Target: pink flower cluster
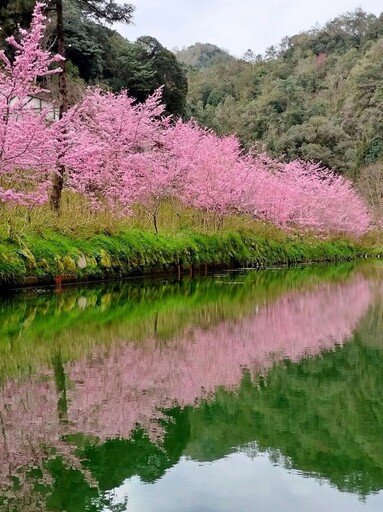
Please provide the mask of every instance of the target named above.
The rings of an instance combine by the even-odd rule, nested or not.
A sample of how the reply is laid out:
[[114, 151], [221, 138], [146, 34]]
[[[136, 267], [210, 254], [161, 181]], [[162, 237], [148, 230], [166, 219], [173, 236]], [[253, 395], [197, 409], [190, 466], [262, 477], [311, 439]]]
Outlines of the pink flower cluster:
[[67, 114], [66, 121], [68, 129], [67, 145], [63, 162], [69, 169], [69, 184], [72, 189], [88, 195], [97, 203], [122, 211], [130, 211], [133, 204], [139, 203], [153, 213], [163, 199], [174, 198], [191, 207], [223, 217], [230, 214], [242, 213], [272, 222], [284, 228], [297, 227], [322, 233], [337, 232], [358, 236], [367, 231], [371, 220], [368, 209], [353, 187], [350, 181], [317, 164], [297, 160], [286, 164], [263, 155], [243, 154], [237, 136], [219, 137], [212, 132], [201, 128], [194, 121], [172, 123], [170, 119], [161, 117], [164, 108], [159, 90], [142, 105], [137, 105], [125, 92], [118, 95], [91, 90], [81, 104]]

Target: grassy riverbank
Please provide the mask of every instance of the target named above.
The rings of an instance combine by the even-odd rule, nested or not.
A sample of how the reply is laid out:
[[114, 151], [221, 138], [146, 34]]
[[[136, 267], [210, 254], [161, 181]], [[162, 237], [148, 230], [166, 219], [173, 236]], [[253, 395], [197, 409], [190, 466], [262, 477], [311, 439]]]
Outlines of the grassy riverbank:
[[343, 239], [329, 240], [321, 240], [280, 234], [273, 238], [251, 232], [224, 231], [213, 234], [200, 234], [192, 231], [157, 235], [142, 229], [133, 229], [126, 232], [116, 233], [111, 235], [99, 234], [77, 237], [49, 230], [38, 235], [33, 233], [18, 237], [0, 239], [0, 283], [2, 287], [18, 284], [47, 283], [82, 280], [90, 280], [129, 276], [157, 270], [179, 272], [193, 268], [215, 266], [233, 267], [240, 266], [269, 266], [277, 264], [292, 264], [310, 262], [337, 261], [354, 259], [366, 254], [371, 255], [377, 254], [379, 250], [368, 245]]

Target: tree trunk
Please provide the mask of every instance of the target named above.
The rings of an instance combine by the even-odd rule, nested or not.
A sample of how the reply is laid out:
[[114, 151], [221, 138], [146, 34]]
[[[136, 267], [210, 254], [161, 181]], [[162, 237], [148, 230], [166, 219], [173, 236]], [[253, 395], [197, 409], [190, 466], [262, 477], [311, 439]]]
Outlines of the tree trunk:
[[[61, 200], [65, 171], [65, 167], [61, 164], [59, 164], [56, 171], [53, 176], [52, 181], [52, 188], [50, 202], [53, 209], [56, 213], [60, 213], [61, 205]], [[67, 87], [66, 64], [65, 60], [60, 64], [62, 71], [59, 75], [59, 119], [63, 118], [63, 114], [68, 110], [68, 94]], [[63, 5], [62, 0], [54, 0], [56, 9], [57, 23], [56, 30], [57, 28], [58, 54], [65, 58], [65, 42], [64, 33], [63, 10]], [[58, 158], [62, 157], [64, 155], [59, 153]]]
[[68, 412], [68, 405], [67, 392], [65, 370], [61, 353], [61, 349], [53, 358], [52, 362], [57, 393], [58, 397], [57, 409], [60, 422], [66, 423], [68, 418], [67, 416]]
[[154, 222], [155, 235], [158, 235], [158, 231], [157, 216], [157, 211], [155, 211], [153, 215], [153, 224]]

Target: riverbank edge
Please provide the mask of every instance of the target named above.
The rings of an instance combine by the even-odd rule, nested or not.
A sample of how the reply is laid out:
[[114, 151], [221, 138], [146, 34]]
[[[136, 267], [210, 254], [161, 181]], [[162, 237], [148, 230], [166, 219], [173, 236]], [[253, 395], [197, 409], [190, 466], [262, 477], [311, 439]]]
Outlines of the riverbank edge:
[[4, 289], [14, 286], [53, 284], [59, 285], [65, 282], [89, 281], [122, 278], [153, 273], [172, 273], [179, 274], [184, 271], [202, 269], [206, 272], [208, 267], [266, 267], [278, 264], [290, 264], [345, 261], [365, 257], [380, 257], [383, 253], [383, 248], [371, 247], [350, 240], [340, 239], [328, 241], [308, 238], [302, 239], [289, 238], [271, 239], [253, 233], [225, 232], [214, 234], [202, 234], [187, 232], [169, 235], [158, 235], [140, 230], [133, 230], [125, 233], [110, 235], [98, 235], [84, 239], [72, 237], [51, 231], [42, 236], [28, 235], [12, 240], [0, 240], [0, 287]]

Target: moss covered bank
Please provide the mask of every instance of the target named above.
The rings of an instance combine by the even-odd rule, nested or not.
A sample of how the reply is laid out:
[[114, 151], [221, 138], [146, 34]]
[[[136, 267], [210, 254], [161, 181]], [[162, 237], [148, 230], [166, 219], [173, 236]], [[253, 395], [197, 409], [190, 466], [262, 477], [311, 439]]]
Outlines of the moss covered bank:
[[71, 237], [52, 231], [40, 236], [32, 234], [12, 240], [0, 240], [0, 284], [3, 289], [10, 286], [39, 283], [57, 283], [81, 280], [91, 280], [124, 277], [153, 271], [178, 272], [192, 268], [205, 268], [211, 266], [235, 267], [244, 266], [269, 266], [280, 264], [350, 260], [363, 256], [377, 256], [382, 251], [347, 240], [326, 241], [314, 239], [294, 239], [290, 238], [270, 239], [251, 233], [226, 232], [217, 234], [199, 234], [190, 232], [168, 235], [156, 235], [142, 230], [132, 230], [126, 233], [111, 235], [98, 235], [84, 239]]

